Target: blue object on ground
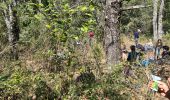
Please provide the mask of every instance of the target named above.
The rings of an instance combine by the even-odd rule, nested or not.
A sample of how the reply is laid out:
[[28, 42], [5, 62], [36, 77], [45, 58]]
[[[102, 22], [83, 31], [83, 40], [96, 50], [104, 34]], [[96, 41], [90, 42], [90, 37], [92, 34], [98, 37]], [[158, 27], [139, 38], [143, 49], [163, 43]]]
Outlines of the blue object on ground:
[[140, 63], [145, 67], [148, 67], [149, 63], [150, 63], [149, 60], [144, 60]]

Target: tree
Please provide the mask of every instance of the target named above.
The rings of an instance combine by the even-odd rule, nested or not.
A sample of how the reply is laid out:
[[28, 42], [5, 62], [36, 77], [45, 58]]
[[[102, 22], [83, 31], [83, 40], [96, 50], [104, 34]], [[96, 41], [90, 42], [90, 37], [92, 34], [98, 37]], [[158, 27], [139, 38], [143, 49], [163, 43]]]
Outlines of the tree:
[[161, 0], [161, 2], [159, 12], [158, 25], [158, 38], [162, 38], [163, 30], [163, 14], [164, 4], [164, 0]]
[[10, 1], [2, 0], [3, 4], [7, 7], [5, 9], [4, 7], [2, 14], [3, 12], [3, 15], [7, 29], [8, 36], [9, 46], [10, 44], [11, 59], [13, 59], [17, 60], [18, 58], [17, 42], [19, 39], [19, 34], [20, 30], [19, 29], [17, 16], [17, 12], [18, 11], [14, 10], [14, 8], [17, 4], [17, 1], [16, 0]]
[[153, 29], [154, 41], [158, 40], [156, 39], [161, 39], [162, 38], [163, 30], [163, 24], [162, 26], [163, 22], [162, 24], [163, 15], [164, 1], [165, 0], [161, 0], [160, 2], [159, 13], [158, 12], [159, 1], [157, 0], [153, 0]]
[[170, 21], [169, 17], [170, 15], [170, 1], [169, 0], [165, 0], [166, 4], [165, 2], [165, 6], [164, 9], [165, 7], [164, 12], [163, 16], [164, 14], [163, 21], [163, 27], [164, 33], [170, 33], [170, 23], [169, 25]]
[[119, 18], [121, 5], [121, 1], [119, 0], [106, 0], [105, 17], [105, 26], [104, 31], [105, 31], [104, 35], [105, 33], [104, 39], [104, 43], [106, 55], [106, 61], [108, 66], [108, 70], [112, 69], [112, 65], [113, 66], [116, 64], [118, 64], [121, 56], [120, 55], [120, 40], [119, 23]]
[[154, 40], [157, 40], [158, 36], [157, 38], [157, 32], [158, 34], [157, 29], [158, 29], [157, 26], [158, 28], [157, 23], [157, 18], [158, 4], [158, 0], [153, 0], [153, 30]]

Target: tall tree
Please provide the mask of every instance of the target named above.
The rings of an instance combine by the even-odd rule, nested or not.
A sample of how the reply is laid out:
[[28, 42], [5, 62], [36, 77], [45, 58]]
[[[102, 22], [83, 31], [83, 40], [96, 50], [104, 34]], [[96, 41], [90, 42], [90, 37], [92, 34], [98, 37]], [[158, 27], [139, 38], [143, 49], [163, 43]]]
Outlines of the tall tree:
[[163, 23], [162, 18], [163, 20], [163, 14], [164, 4], [164, 0], [161, 0], [161, 2], [159, 12], [158, 25], [158, 38], [162, 38], [163, 30]]
[[160, 5], [159, 6], [159, 1], [157, 0], [153, 0], [153, 30], [154, 38], [155, 42], [157, 39], [161, 39], [162, 38], [163, 30], [163, 20], [162, 22], [163, 16], [164, 2], [164, 0], [162, 0], [160, 1]]
[[116, 64], [118, 64], [121, 56], [120, 55], [120, 40], [119, 23], [119, 17], [121, 4], [121, 0], [106, 0], [105, 13], [105, 30], [104, 28], [105, 33], [104, 42], [106, 43], [104, 43], [106, 55], [106, 59], [108, 68], [108, 70], [112, 69], [112, 65], [113, 66]]
[[170, 13], [170, 1], [168, 0], [164, 0], [164, 2], [166, 2], [164, 6], [165, 10], [164, 8], [164, 12], [163, 16], [164, 14], [163, 19], [163, 27], [164, 33], [170, 33], [170, 23], [169, 25], [170, 21], [170, 17], [169, 19]]
[[17, 41], [18, 43], [19, 38], [19, 34], [20, 30], [19, 29], [17, 16], [17, 12], [18, 11], [14, 10], [14, 8], [17, 4], [17, 0], [8, 1], [4, 0], [2, 0], [3, 4], [6, 5], [6, 9], [3, 9], [3, 16], [6, 24], [8, 36], [9, 46], [10, 44], [11, 59], [13, 59], [17, 60], [18, 58]]
[[158, 39], [157, 35], [158, 33], [158, 29], [157, 31], [158, 28], [157, 19], [158, 5], [158, 0], [153, 0], [153, 30], [154, 40], [156, 41]]

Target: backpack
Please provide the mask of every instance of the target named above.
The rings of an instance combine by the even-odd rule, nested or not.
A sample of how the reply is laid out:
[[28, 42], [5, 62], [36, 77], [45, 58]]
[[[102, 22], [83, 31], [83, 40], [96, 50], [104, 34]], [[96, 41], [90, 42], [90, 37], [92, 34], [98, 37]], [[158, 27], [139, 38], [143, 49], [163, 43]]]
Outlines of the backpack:
[[141, 51], [145, 51], [145, 49], [143, 45], [139, 44], [138, 43], [137, 48], [141, 50]]

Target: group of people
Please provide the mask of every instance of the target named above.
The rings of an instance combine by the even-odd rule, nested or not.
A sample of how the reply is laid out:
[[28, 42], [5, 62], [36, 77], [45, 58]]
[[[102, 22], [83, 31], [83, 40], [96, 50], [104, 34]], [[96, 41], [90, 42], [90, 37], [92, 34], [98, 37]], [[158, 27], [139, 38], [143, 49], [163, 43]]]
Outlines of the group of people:
[[[154, 44], [156, 45], [153, 44], [152, 39], [149, 39], [149, 42], [144, 45], [140, 44], [139, 45], [138, 39], [139, 41], [139, 33], [140, 32], [139, 28], [137, 32], [134, 32], [134, 37], [135, 45], [131, 45], [130, 48], [131, 51], [129, 52], [127, 51], [126, 46], [123, 42], [122, 45], [122, 60], [125, 61], [134, 62], [139, 59], [140, 59], [142, 53], [146, 54], [144, 55], [145, 57], [144, 59], [150, 60], [154, 61], [152, 60], [157, 60], [163, 58], [167, 58], [165, 57], [170, 56], [169, 46], [165, 45], [163, 47], [163, 43], [161, 39], [158, 39], [156, 43]], [[140, 50], [138, 51], [138, 53], [136, 49]]]
[[[142, 32], [138, 29], [135, 33], [134, 31], [134, 39], [135, 45], [131, 45], [130, 48], [131, 51], [129, 53], [128, 50], [127, 51], [126, 47], [125, 43], [121, 43], [123, 44], [122, 47], [122, 60], [125, 61], [132, 62], [136, 62], [137, 60], [141, 61], [142, 64], [146, 64], [146, 60], [148, 64], [151, 61], [155, 61], [161, 59], [165, 59], [170, 56], [169, 46], [165, 45], [163, 45], [163, 43], [161, 39], [158, 39], [156, 43], [155, 44], [154, 46], [154, 42], [153, 44], [152, 39], [149, 39], [148, 43], [147, 43], [144, 45], [139, 44], [138, 39], [139, 41], [139, 32]], [[168, 98], [169, 100], [170, 98], [170, 78], [168, 78], [167, 84], [161, 81], [158, 81], [158, 89], [159, 87], [158, 92], [162, 95]], [[142, 60], [141, 56], [143, 53], [144, 57]], [[138, 51], [138, 53], [136, 49], [140, 50]]]

